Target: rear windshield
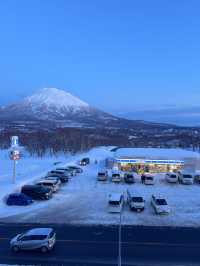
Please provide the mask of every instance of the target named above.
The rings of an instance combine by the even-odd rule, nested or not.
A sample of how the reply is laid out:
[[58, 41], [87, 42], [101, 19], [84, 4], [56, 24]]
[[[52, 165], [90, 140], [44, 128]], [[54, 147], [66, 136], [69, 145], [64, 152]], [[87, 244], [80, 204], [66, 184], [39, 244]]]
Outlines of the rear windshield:
[[192, 178], [192, 176], [188, 174], [185, 174], [184, 173], [183, 178]]
[[118, 174], [114, 174], [111, 176], [116, 177], [120, 177], [120, 175]]
[[140, 203], [143, 202], [143, 198], [141, 197], [132, 197], [132, 201], [137, 202], [139, 203], [140, 201]]
[[153, 180], [153, 177], [149, 176], [144, 177], [147, 179], [145, 180]]
[[120, 201], [109, 201], [109, 204], [115, 206], [120, 205]]
[[105, 173], [98, 173], [99, 176], [105, 176]]
[[176, 178], [177, 176], [173, 174], [172, 175], [171, 173], [170, 178]]
[[167, 205], [167, 203], [165, 199], [157, 199], [156, 201], [157, 205]]
[[132, 175], [128, 175], [125, 177], [132, 179], [133, 179], [133, 176]]

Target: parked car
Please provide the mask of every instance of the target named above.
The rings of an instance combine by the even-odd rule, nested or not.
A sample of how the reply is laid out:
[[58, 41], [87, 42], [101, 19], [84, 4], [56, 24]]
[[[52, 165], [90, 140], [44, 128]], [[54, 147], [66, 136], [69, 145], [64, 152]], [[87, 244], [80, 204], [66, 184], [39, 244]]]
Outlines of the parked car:
[[133, 174], [131, 173], [125, 173], [124, 176], [124, 181], [129, 184], [135, 183], [135, 178]]
[[130, 208], [130, 210], [140, 212], [144, 210], [145, 206], [145, 201], [142, 196], [136, 194], [127, 190], [127, 202]]
[[57, 170], [52, 170], [48, 172], [48, 176], [50, 174], [57, 174], [61, 176], [65, 176], [68, 177], [72, 174], [70, 173], [66, 170], [59, 168], [55, 169]]
[[69, 169], [72, 169], [73, 170], [78, 174], [83, 172], [83, 169], [80, 167], [71, 165], [66, 167]]
[[21, 192], [34, 199], [47, 200], [52, 197], [52, 189], [50, 189], [50, 188], [38, 185], [24, 185], [21, 190]]
[[116, 171], [117, 172], [113, 172], [112, 175], [111, 179], [112, 181], [112, 182], [116, 183], [120, 183], [121, 181], [121, 177], [120, 173]]
[[165, 198], [161, 196], [157, 196], [153, 195], [152, 194], [151, 203], [154, 209], [156, 214], [168, 214], [170, 213], [170, 209], [168, 204]]
[[49, 174], [44, 178], [47, 179], [53, 179], [60, 180], [61, 183], [65, 183], [69, 181], [69, 177], [68, 176], [64, 176], [59, 174]]
[[55, 168], [57, 169], [53, 171], [57, 172], [56, 171], [64, 174], [65, 175], [71, 176], [75, 176], [77, 173], [75, 169], [71, 169], [67, 167], [58, 167], [60, 168]]
[[119, 193], [111, 193], [113, 194], [109, 194], [108, 203], [108, 212], [111, 213], [120, 213], [123, 207], [124, 199], [124, 198], [123, 194]]
[[154, 185], [155, 183], [155, 178], [152, 174], [146, 173], [148, 174], [144, 174], [141, 176], [142, 182], [143, 183], [146, 185]]
[[9, 194], [6, 201], [6, 204], [10, 206], [13, 205], [24, 206], [29, 205], [34, 202], [32, 198], [22, 193], [11, 193], [13, 194]]
[[194, 179], [192, 174], [183, 172], [179, 172], [178, 175], [179, 182], [183, 184], [187, 184], [190, 185], [194, 183]]
[[51, 228], [34, 228], [18, 235], [11, 239], [10, 243], [10, 247], [13, 252], [17, 252], [21, 250], [39, 250], [43, 253], [45, 253], [51, 250], [52, 250], [55, 245], [56, 241], [56, 235], [55, 231]]
[[194, 176], [194, 180], [199, 183], [200, 183], [200, 174], [195, 174]]
[[98, 181], [107, 181], [108, 177], [108, 173], [107, 170], [100, 170], [98, 173], [98, 178], [97, 176]]
[[165, 178], [167, 182], [172, 183], [177, 183], [178, 181], [178, 174], [176, 173], [166, 173]]
[[39, 181], [35, 184], [38, 185], [50, 188], [51, 190], [52, 188], [53, 193], [57, 192], [58, 191], [60, 187], [60, 182], [61, 184], [60, 180], [52, 179], [43, 179]]
[[89, 164], [90, 164], [90, 160], [87, 156], [87, 158], [83, 158], [80, 162], [80, 164], [81, 166], [85, 166]]

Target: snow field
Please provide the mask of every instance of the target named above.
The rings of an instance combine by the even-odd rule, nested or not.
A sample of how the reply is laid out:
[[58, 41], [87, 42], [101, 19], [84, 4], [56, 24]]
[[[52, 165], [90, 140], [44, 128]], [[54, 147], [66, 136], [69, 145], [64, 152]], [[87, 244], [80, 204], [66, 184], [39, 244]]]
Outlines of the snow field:
[[[61, 160], [67, 164], [73, 164], [83, 157], [87, 156], [91, 158], [91, 164], [83, 168], [84, 172], [72, 178], [67, 184], [63, 185], [58, 193], [55, 193], [51, 200], [43, 202], [35, 202], [33, 205], [25, 207], [8, 207], [1, 200], [0, 205], [0, 221], [19, 222], [56, 223], [83, 224], [99, 224], [110, 225], [119, 223], [119, 214], [112, 214], [107, 212], [108, 200], [108, 194], [114, 192], [126, 193], [127, 189], [143, 196], [146, 201], [146, 206], [144, 212], [140, 213], [131, 212], [125, 203], [122, 215], [122, 223], [127, 225], [170, 226], [200, 226], [200, 185], [195, 183], [194, 185], [170, 184], [166, 182], [163, 174], [156, 174], [156, 185], [149, 186], [141, 184], [140, 180], [140, 176], [137, 176], [136, 183], [131, 185], [123, 183], [115, 184], [110, 181], [104, 183], [97, 181], [97, 173], [99, 168], [104, 167], [104, 159], [113, 155], [110, 151], [110, 147], [100, 147], [91, 150], [88, 153], [66, 158], [62, 157], [56, 159], [57, 161]], [[16, 189], [24, 182], [31, 182], [36, 179], [43, 176], [48, 171], [54, 167], [55, 158], [46, 158], [42, 160], [31, 158], [23, 159], [19, 164], [19, 171], [21, 174], [17, 185], [8, 185], [8, 168], [5, 163], [0, 171], [1, 182], [0, 191], [2, 196], [9, 192]], [[150, 203], [151, 196], [153, 193], [162, 195], [166, 198], [171, 209], [171, 214], [162, 216], [156, 215]], [[94, 164], [96, 159], [99, 164]]]

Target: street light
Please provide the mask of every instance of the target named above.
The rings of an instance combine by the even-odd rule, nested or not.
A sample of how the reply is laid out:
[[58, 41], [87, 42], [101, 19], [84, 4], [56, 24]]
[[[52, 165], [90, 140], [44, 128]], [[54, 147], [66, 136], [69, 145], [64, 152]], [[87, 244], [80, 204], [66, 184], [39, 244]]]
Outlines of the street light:
[[119, 242], [118, 240], [118, 266], [121, 266], [121, 238], [122, 224], [122, 208], [121, 206], [120, 213], [120, 218], [119, 225], [118, 238]]

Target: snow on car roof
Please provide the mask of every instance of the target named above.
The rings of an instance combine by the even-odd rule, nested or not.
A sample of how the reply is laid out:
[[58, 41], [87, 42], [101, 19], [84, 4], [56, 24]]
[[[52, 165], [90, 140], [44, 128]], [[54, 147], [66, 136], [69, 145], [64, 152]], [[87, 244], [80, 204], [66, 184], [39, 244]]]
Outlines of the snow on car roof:
[[172, 148], [168, 149], [162, 148], [119, 148], [115, 153], [115, 157], [117, 158], [122, 157], [127, 158], [125, 157], [134, 158], [139, 157], [146, 158], [144, 157], [151, 158], [157, 158], [155, 159], [162, 158], [170, 159], [187, 158], [185, 157], [194, 158], [200, 158], [200, 154], [196, 152], [186, 150], [182, 149], [178, 149]]
[[52, 232], [53, 229], [51, 228], [34, 228], [26, 232], [26, 235], [47, 235]]
[[114, 201], [119, 201], [122, 195], [122, 193], [112, 193], [110, 194], [109, 195], [109, 200]]
[[52, 179], [44, 179], [46, 180], [41, 180], [38, 182], [36, 183], [39, 184], [41, 183], [42, 185], [43, 183], [46, 184], [51, 184], [49, 183], [53, 184], [56, 183], [56, 180]]

